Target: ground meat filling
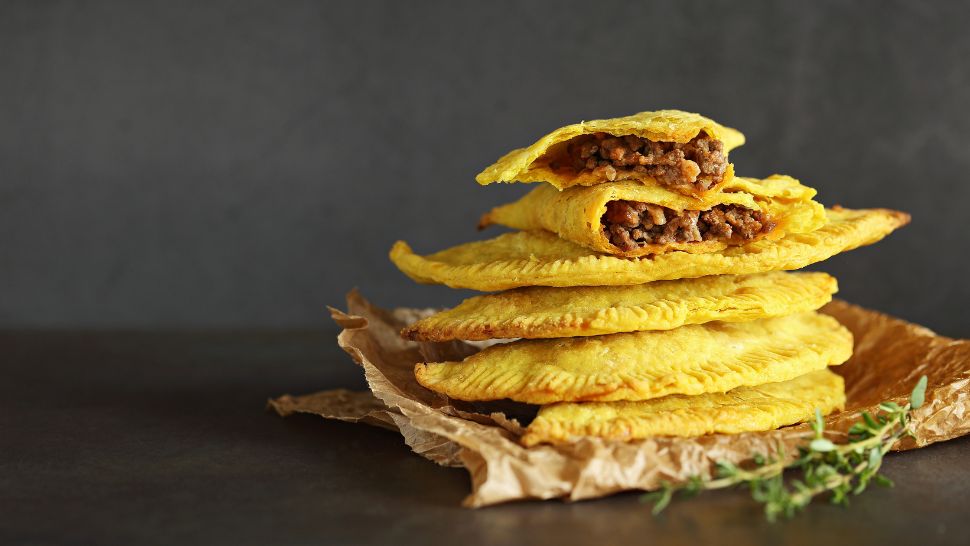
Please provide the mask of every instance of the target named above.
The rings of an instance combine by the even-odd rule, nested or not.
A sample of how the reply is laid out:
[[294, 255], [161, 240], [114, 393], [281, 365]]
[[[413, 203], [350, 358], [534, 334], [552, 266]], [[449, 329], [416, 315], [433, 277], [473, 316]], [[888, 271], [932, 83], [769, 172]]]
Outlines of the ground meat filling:
[[764, 212], [735, 205], [717, 205], [705, 211], [689, 210], [678, 212], [662, 206], [633, 201], [617, 200], [608, 203], [606, 212], [601, 220], [605, 234], [612, 244], [625, 252], [650, 244], [686, 243], [714, 240], [737, 244], [756, 238], [773, 230], [776, 226]]
[[567, 163], [577, 172], [589, 171], [611, 181], [624, 172], [635, 172], [647, 174], [666, 186], [689, 187], [697, 191], [705, 191], [722, 181], [727, 165], [722, 142], [702, 133], [687, 143], [655, 142], [632, 135], [617, 137], [602, 132], [573, 138], [567, 145], [568, 162], [553, 163], [553, 169]]

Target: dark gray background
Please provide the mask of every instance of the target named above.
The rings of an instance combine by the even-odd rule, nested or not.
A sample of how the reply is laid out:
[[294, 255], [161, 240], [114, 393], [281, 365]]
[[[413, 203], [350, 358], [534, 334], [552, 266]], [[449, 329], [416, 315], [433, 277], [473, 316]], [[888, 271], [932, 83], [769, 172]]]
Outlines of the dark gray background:
[[564, 123], [667, 107], [698, 111], [745, 132], [749, 142], [731, 156], [742, 175], [790, 174], [817, 188], [825, 204], [893, 207], [913, 212], [914, 224], [875, 246], [832, 259], [822, 267], [839, 277], [844, 298], [920, 322], [947, 334], [967, 336], [967, 217], [970, 117], [970, 9], [966, 3], [882, 2], [567, 2], [70, 2], [6, 1], [0, 12], [0, 327], [326, 327], [325, 304], [341, 304], [343, 292], [355, 285], [383, 306], [454, 304], [460, 295], [445, 288], [414, 286], [385, 259], [392, 241], [406, 238], [418, 251], [431, 251], [478, 237], [473, 227], [480, 212], [524, 193], [523, 186], [477, 187], [472, 176], [500, 155]]

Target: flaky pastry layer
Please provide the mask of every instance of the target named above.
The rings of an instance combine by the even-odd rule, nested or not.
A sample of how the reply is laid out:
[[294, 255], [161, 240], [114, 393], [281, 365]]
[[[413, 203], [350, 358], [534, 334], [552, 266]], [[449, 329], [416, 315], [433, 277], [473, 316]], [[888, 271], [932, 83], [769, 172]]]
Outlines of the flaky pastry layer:
[[714, 322], [699, 325], [690, 325], [671, 330], [622, 333], [599, 336], [516, 341], [488, 347], [460, 362], [420, 363], [415, 366], [416, 379], [425, 387], [454, 399], [476, 401], [507, 399], [534, 404], [580, 401], [646, 400], [674, 394], [693, 395], [726, 391], [739, 387], [787, 380], [812, 371], [844, 363], [852, 354], [852, 334], [833, 318], [815, 312], [736, 323]]
[[845, 408], [844, 382], [840, 376], [828, 370], [818, 370], [787, 381], [738, 388], [727, 392], [688, 396], [674, 395], [646, 401], [632, 402], [565, 403], [543, 406], [520, 440], [526, 447], [541, 443], [564, 443], [586, 436], [626, 441], [658, 436], [688, 437], [709, 434], [730, 434], [771, 430], [811, 419], [816, 408], [824, 415]]
[[535, 339], [598, 335], [649, 330], [668, 330], [691, 324], [699, 324], [711, 321], [741, 322], [814, 310], [829, 302], [837, 289], [836, 279], [824, 273], [808, 272], [791, 273], [772, 272], [745, 276], [724, 275], [666, 281], [619, 287], [606, 286], [557, 288], [545, 287], [527, 287], [469, 298], [456, 307], [436, 314], [414, 323], [401, 332], [405, 338], [423, 341], [478, 340], [517, 338]]
[[824, 260], [838, 253], [876, 242], [910, 221], [909, 214], [886, 209], [867, 209], [855, 210], [837, 208], [827, 210], [827, 224], [811, 233], [790, 234], [776, 241], [762, 240], [705, 254], [674, 252], [643, 258], [627, 258], [600, 254], [545, 231], [524, 231], [504, 234], [489, 240], [463, 244], [426, 256], [416, 255], [404, 241], [398, 241], [391, 250], [390, 258], [400, 270], [417, 282], [486, 291], [495, 291], [527, 286], [611, 286], [640, 284], [654, 281], [724, 274], [748, 274], [779, 270], [793, 270]]

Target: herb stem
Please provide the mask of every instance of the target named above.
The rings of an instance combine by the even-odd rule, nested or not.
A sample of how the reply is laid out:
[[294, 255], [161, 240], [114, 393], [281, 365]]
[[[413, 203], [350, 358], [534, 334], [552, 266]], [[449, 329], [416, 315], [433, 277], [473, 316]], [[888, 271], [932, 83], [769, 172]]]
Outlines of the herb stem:
[[[862, 420], [848, 428], [848, 443], [836, 444], [824, 437], [824, 420], [817, 410], [811, 426], [815, 436], [809, 444], [798, 447], [800, 456], [790, 463], [781, 448], [773, 457], [753, 456], [756, 467], [745, 469], [724, 461], [718, 463], [716, 477], [704, 478], [696, 476], [679, 485], [664, 484], [660, 490], [644, 495], [643, 500], [654, 500], [654, 515], [663, 510], [670, 501], [674, 492], [681, 490], [694, 493], [704, 490], [722, 489], [744, 484], [748, 485], [755, 500], [764, 504], [766, 517], [771, 521], [779, 514], [789, 517], [806, 506], [818, 495], [831, 492], [833, 504], [847, 504], [847, 494], [860, 494], [872, 479], [882, 485], [891, 485], [891, 481], [878, 474], [884, 457], [901, 439], [914, 434], [911, 424], [911, 412], [921, 407], [924, 401], [927, 378], [922, 376], [912, 391], [909, 402], [902, 406], [890, 401], [879, 404], [880, 414], [873, 416], [866, 412], [861, 413]], [[801, 480], [791, 480], [792, 487], [786, 486], [783, 476], [788, 469], [801, 469]]]

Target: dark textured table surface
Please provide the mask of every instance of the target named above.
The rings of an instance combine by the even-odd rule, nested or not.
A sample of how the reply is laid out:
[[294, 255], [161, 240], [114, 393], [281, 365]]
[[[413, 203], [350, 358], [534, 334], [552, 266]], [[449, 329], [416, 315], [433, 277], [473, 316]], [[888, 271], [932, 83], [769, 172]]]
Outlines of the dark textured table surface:
[[768, 525], [742, 492], [713, 493], [674, 504], [661, 518], [653, 519], [632, 493], [572, 505], [556, 501], [520, 503], [472, 511], [458, 507], [469, 486], [464, 470], [439, 467], [411, 453], [394, 432], [300, 416], [282, 419], [263, 410], [267, 397], [338, 387], [363, 387], [359, 371], [335, 345], [332, 331], [309, 333], [0, 333], [0, 543], [7, 544], [435, 544], [707, 543], [790, 544], [965, 544], [970, 533], [970, 441], [961, 439], [888, 458], [885, 472], [898, 483], [892, 490], [875, 489], [854, 499], [849, 510], [819, 504], [790, 522]]

